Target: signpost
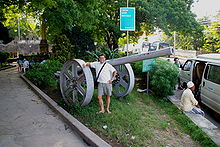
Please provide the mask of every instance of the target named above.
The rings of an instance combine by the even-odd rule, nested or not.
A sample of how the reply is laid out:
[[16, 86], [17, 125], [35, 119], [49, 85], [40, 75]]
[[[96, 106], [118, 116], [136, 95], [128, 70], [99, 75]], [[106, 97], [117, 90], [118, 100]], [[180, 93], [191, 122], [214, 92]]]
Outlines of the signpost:
[[133, 7], [127, 7], [129, 8], [123, 7], [125, 8], [120, 8], [120, 30], [123, 31], [135, 31], [135, 8]]
[[133, 7], [128, 7], [128, 0], [127, 3], [127, 7], [124, 7], [120, 8], [120, 30], [123, 31], [127, 31], [127, 56], [128, 54], [128, 53], [129, 35], [128, 31], [135, 31], [135, 8]]
[[155, 62], [155, 59], [149, 59], [147, 60], [143, 60], [142, 68], [142, 72], [147, 72], [147, 95], [149, 91], [149, 73], [152, 68], [152, 63]]
[[152, 68], [152, 63], [156, 60], [154, 59], [149, 59], [147, 60], [143, 60], [142, 71], [143, 72], [149, 72]]

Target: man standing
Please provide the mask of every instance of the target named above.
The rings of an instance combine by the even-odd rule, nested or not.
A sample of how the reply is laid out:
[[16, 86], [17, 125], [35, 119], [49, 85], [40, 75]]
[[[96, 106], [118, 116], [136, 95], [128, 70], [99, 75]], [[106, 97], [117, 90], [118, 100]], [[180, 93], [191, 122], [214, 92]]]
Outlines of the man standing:
[[179, 68], [181, 68], [181, 64], [178, 57], [175, 57], [174, 60], [174, 64]]
[[[181, 68], [181, 65], [178, 57], [175, 57], [174, 60], [174, 65], [177, 66], [178, 69]], [[181, 90], [182, 90], [182, 88], [180, 84], [180, 77], [178, 75], [178, 89]], [[180, 73], [179, 72], [179, 74], [180, 74]]]
[[97, 80], [98, 84], [98, 99], [100, 107], [100, 111], [96, 113], [104, 113], [105, 111], [102, 96], [105, 95], [106, 95], [106, 111], [107, 113], [111, 113], [110, 109], [109, 111], [110, 101], [110, 97], [112, 94], [112, 81], [113, 81], [115, 77], [117, 72], [115, 68], [110, 64], [109, 63], [105, 63], [106, 58], [105, 54], [101, 54], [100, 56], [99, 54], [99, 62], [85, 63], [84, 67], [85, 66], [89, 66], [93, 68], [95, 68], [96, 72], [96, 76], [97, 78], [99, 72], [99, 76]]
[[182, 110], [186, 112], [191, 112], [196, 114], [200, 114], [204, 116], [205, 114], [200, 108], [199, 104], [198, 106], [198, 102], [194, 97], [194, 96], [192, 92], [193, 91], [195, 90], [195, 86], [193, 82], [191, 81], [190, 80], [187, 84], [188, 89], [187, 87], [186, 91], [185, 89], [181, 97], [180, 107], [181, 109]]

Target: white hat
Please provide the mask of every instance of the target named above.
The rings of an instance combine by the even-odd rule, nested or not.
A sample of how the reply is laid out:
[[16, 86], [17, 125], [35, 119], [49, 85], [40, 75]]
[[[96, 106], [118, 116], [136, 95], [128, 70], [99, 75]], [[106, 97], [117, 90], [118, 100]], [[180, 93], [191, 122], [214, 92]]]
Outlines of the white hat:
[[189, 88], [192, 88], [194, 85], [195, 84], [191, 81], [190, 80], [187, 84], [188, 89]]

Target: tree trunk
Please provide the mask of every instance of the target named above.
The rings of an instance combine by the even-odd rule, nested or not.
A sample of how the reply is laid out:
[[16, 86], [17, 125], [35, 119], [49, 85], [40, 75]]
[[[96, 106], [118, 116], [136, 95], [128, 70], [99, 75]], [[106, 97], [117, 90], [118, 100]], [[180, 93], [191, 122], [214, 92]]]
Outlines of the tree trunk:
[[117, 48], [118, 48], [117, 38], [118, 40], [118, 38], [114, 36], [114, 32], [112, 32], [106, 31], [106, 39], [105, 39], [107, 44], [109, 48], [109, 49], [113, 50]]
[[42, 39], [40, 43], [40, 53], [43, 54], [48, 54], [49, 50], [48, 52], [48, 44], [46, 38], [46, 26], [44, 18], [42, 21], [41, 28], [41, 33]]

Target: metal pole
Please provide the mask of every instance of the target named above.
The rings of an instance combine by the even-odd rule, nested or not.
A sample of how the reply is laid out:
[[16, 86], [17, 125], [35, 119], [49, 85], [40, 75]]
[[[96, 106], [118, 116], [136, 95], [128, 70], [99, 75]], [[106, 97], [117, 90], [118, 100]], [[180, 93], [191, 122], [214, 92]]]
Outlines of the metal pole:
[[127, 57], [128, 55], [128, 51], [129, 39], [129, 34], [127, 30]]
[[18, 16], [18, 40], [20, 40], [20, 18]]
[[149, 72], [147, 72], [147, 94], [149, 94]]
[[[127, 57], [128, 55], [128, 51], [129, 39], [129, 32], [127, 30]], [[127, 8], [128, 6], [128, 0], [127, 1]]]

